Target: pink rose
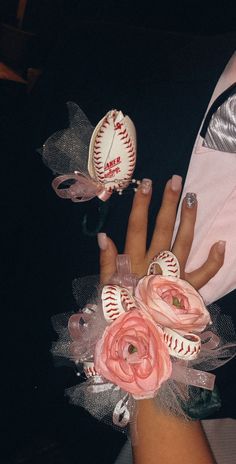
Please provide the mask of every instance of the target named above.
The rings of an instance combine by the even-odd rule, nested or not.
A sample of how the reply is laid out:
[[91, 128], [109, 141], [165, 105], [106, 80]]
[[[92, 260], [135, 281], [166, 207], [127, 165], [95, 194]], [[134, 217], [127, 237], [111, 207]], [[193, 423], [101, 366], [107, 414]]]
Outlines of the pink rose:
[[139, 281], [135, 290], [135, 295], [142, 309], [148, 313], [156, 323], [162, 326], [186, 332], [200, 332], [204, 330], [206, 326], [210, 321], [210, 316], [199, 293], [186, 281], [173, 277], [167, 277], [159, 275], [146, 276]]
[[97, 372], [108, 380], [130, 393], [136, 398], [149, 398], [154, 397], [161, 384], [170, 377], [172, 368], [167, 346], [163, 339], [163, 333], [161, 329], [157, 327], [138, 310], [134, 309], [121, 315], [109, 326], [105, 330], [101, 340], [97, 343], [95, 353], [95, 367]]

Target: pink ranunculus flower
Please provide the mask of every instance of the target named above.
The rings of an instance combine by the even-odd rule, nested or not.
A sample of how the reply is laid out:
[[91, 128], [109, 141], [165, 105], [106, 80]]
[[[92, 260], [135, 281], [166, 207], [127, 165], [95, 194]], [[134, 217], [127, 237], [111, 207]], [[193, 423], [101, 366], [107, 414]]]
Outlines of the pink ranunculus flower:
[[172, 370], [172, 366], [167, 346], [164, 341], [162, 329], [156, 326], [150, 319], [145, 316], [138, 309], [134, 309], [121, 315], [109, 326], [105, 330], [101, 339], [97, 342], [95, 353], [95, 368], [97, 372], [105, 378], [133, 395], [137, 399], [154, 397], [161, 384], [170, 377]]
[[135, 290], [135, 296], [140, 304], [141, 308], [150, 315], [153, 321], [164, 327], [166, 327], [184, 332], [202, 332], [205, 328], [207, 324], [211, 322], [209, 313], [205, 306], [202, 298], [198, 292], [187, 282], [181, 279], [173, 277], [167, 277], [160, 275], [150, 275], [143, 278], [139, 281]]

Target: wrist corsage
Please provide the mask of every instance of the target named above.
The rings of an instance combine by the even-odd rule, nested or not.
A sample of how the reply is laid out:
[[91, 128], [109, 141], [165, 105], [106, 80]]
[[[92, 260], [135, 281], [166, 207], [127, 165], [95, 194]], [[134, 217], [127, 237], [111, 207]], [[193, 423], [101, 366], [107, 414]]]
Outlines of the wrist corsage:
[[[117, 272], [108, 284], [98, 289], [98, 297], [77, 313], [70, 316], [67, 329], [60, 331], [60, 337], [53, 349], [54, 354], [68, 357], [75, 362], [78, 372], [87, 380], [67, 390], [72, 402], [85, 408], [96, 418], [113, 424], [124, 430], [129, 423], [134, 420], [136, 400], [154, 398], [158, 405], [173, 414], [188, 418], [186, 404], [192, 400], [189, 393], [191, 386], [195, 387], [196, 394], [203, 389], [212, 391], [214, 387], [215, 375], [207, 371], [213, 370], [231, 359], [234, 355], [235, 343], [224, 340], [219, 337], [216, 310], [211, 314], [205, 306], [200, 294], [187, 282], [179, 278], [178, 262], [171, 252], [161, 252], [149, 267], [148, 274], [139, 280], [130, 272], [130, 263], [128, 255], [117, 255]], [[156, 262], [162, 268], [162, 275], [153, 274]]]

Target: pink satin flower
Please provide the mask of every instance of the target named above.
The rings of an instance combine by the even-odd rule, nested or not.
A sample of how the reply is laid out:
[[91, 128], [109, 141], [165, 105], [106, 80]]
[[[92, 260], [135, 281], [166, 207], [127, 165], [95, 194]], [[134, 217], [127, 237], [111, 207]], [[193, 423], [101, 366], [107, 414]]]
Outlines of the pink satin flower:
[[167, 277], [159, 275], [146, 276], [139, 281], [135, 290], [135, 295], [142, 309], [150, 315], [153, 320], [161, 326], [185, 332], [202, 332], [205, 328], [207, 324], [211, 322], [209, 314], [200, 295], [188, 282], [174, 277]]
[[98, 373], [131, 394], [137, 399], [154, 397], [161, 384], [171, 376], [172, 366], [167, 346], [164, 342], [162, 330], [154, 325], [152, 321], [147, 318], [138, 310], [134, 309], [121, 315], [109, 326], [105, 330], [101, 340], [98, 341], [95, 352], [95, 368]]

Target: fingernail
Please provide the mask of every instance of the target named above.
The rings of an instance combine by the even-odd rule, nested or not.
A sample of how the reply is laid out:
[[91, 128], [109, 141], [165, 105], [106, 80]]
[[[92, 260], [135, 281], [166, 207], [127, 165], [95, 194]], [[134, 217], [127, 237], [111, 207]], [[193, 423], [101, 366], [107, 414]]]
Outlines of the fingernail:
[[217, 249], [220, 254], [224, 254], [226, 245], [226, 241], [219, 241], [217, 244]]
[[188, 192], [185, 197], [186, 203], [188, 208], [192, 208], [196, 205], [197, 201], [197, 196], [196, 194], [192, 192]]
[[149, 194], [152, 186], [152, 181], [151, 179], [143, 178], [140, 187], [143, 194]]
[[180, 191], [182, 187], [182, 177], [178, 175], [173, 175], [171, 179], [171, 189], [176, 192]]
[[100, 250], [104, 251], [106, 250], [108, 246], [108, 242], [106, 233], [98, 233], [97, 236], [98, 245], [100, 249]]

